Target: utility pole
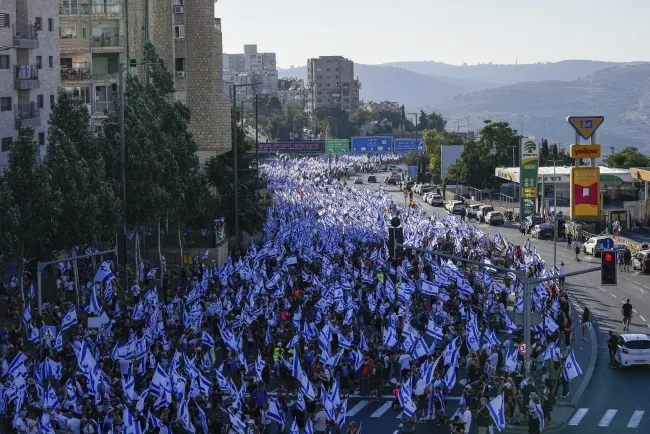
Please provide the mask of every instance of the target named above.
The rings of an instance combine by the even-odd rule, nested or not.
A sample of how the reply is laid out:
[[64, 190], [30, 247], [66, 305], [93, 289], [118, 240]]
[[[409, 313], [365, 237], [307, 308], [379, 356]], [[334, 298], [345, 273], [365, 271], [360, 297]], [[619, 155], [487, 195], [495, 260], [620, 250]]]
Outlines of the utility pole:
[[553, 261], [553, 265], [554, 269], [557, 268], [556, 259], [557, 261], [557, 242], [558, 220], [557, 200], [556, 189], [557, 184], [556, 179], [556, 164], [561, 160], [550, 160], [553, 164], [553, 188], [554, 210], [554, 217], [553, 215], [554, 223], [554, 244]]
[[611, 155], [613, 155], [616, 148], [612, 146], [610, 147]]
[[259, 136], [258, 113], [258, 95], [256, 92], [255, 97], [255, 127], [256, 157], [256, 166], [257, 170], [256, 181], [256, 196], [259, 197]]

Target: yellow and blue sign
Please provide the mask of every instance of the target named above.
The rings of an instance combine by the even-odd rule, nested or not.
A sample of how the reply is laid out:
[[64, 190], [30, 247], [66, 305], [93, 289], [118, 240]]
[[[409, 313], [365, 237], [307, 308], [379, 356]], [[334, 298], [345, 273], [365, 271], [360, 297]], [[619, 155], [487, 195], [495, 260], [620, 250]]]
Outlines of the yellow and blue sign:
[[604, 121], [604, 116], [570, 116], [566, 118], [568, 122], [581, 137], [586, 140], [590, 138]]

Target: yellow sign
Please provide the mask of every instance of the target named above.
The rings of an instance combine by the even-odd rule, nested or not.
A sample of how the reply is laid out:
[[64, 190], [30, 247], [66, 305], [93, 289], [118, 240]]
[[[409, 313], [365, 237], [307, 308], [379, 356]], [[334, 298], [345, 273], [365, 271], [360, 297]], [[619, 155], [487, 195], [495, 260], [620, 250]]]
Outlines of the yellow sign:
[[600, 167], [583, 166], [581, 167], [573, 167], [571, 170], [571, 219], [577, 218], [578, 219], [584, 218], [591, 219], [599, 218], [600, 214]]
[[585, 139], [585, 140], [590, 138], [604, 121], [604, 116], [570, 116], [566, 118], [569, 123], [581, 137]]
[[590, 158], [601, 158], [601, 145], [597, 144], [572, 144], [570, 147], [570, 154], [571, 158], [577, 159]]

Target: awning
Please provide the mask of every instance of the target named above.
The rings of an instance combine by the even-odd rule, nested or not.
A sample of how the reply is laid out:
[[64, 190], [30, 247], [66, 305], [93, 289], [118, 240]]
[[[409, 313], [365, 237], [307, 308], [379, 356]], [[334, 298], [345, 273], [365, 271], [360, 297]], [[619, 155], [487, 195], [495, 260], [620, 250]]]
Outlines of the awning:
[[629, 170], [632, 177], [642, 181], [650, 181], [650, 168], [646, 167], [644, 168], [630, 168]]

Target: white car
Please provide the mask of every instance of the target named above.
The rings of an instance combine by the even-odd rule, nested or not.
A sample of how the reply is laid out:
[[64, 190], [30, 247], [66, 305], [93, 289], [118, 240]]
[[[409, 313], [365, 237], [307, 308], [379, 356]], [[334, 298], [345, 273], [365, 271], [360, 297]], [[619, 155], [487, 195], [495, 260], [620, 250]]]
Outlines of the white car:
[[461, 214], [461, 213], [465, 208], [465, 204], [459, 201], [455, 201], [451, 206], [449, 212], [452, 214]]
[[604, 240], [611, 237], [603, 236], [594, 237], [590, 238], [584, 243], [583, 248], [583, 254], [589, 254], [593, 256], [599, 256], [602, 249], [602, 244]]
[[650, 366], [650, 337], [645, 334], [637, 334], [629, 333], [619, 335], [617, 343], [619, 347], [614, 358], [621, 368], [636, 365], [641, 365]]
[[440, 194], [434, 193], [430, 193], [428, 197], [429, 198], [428, 203], [432, 206], [442, 206], [444, 202], [443, 198]]

